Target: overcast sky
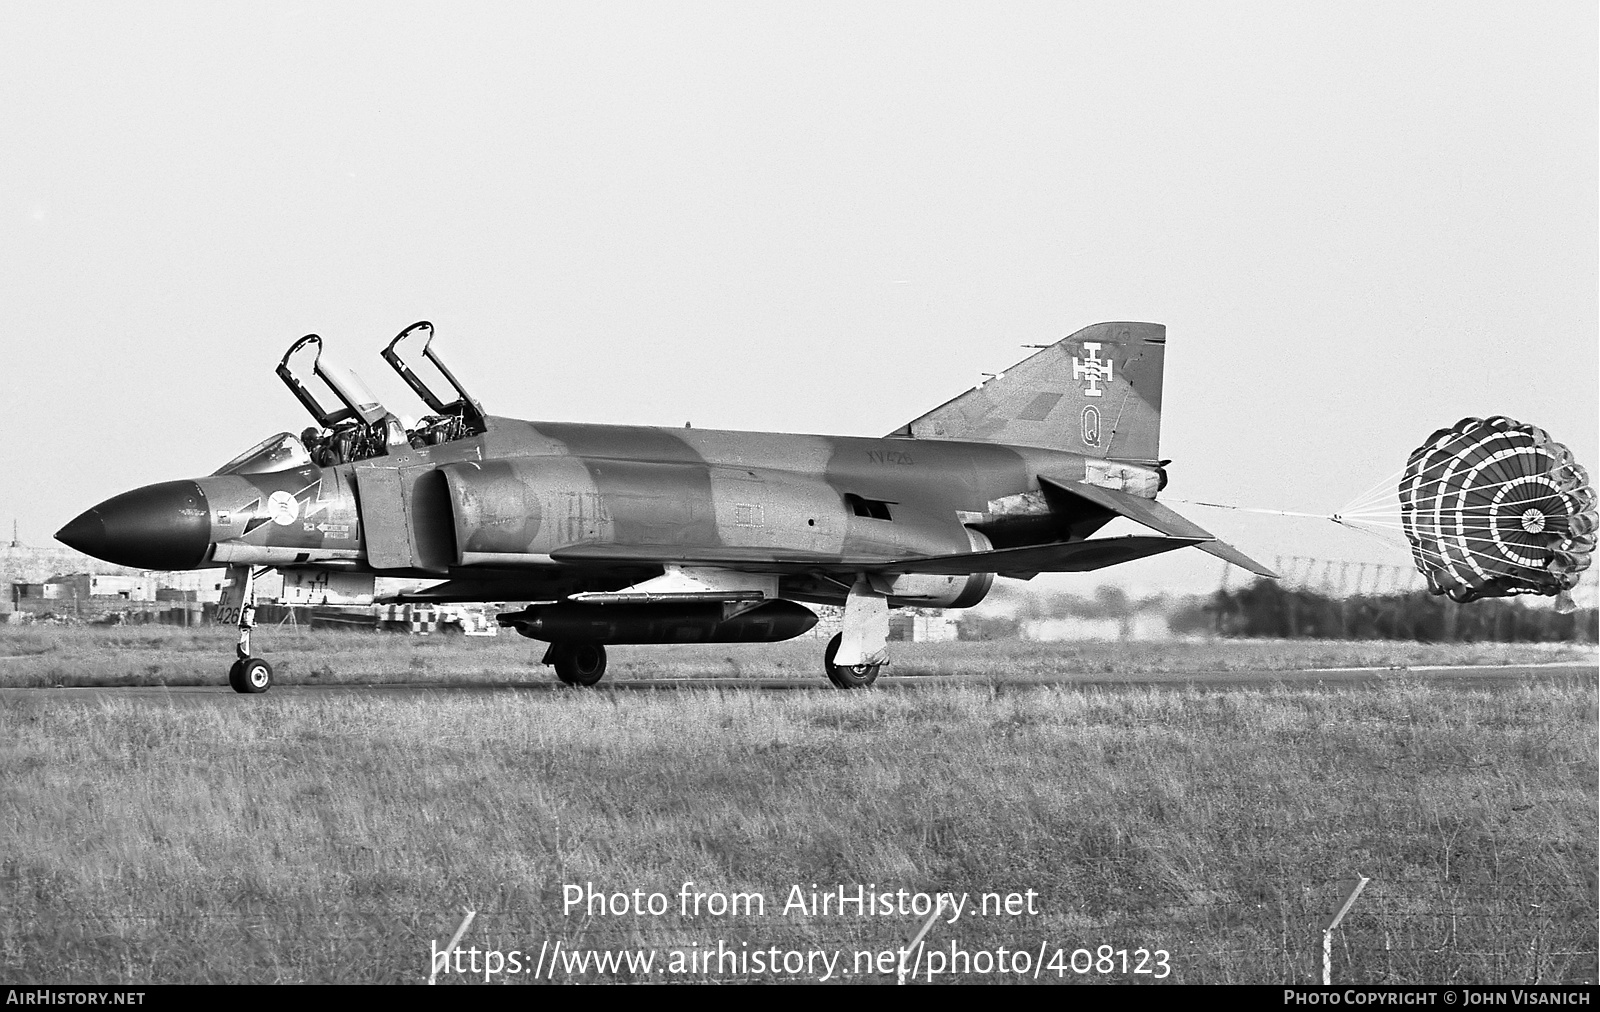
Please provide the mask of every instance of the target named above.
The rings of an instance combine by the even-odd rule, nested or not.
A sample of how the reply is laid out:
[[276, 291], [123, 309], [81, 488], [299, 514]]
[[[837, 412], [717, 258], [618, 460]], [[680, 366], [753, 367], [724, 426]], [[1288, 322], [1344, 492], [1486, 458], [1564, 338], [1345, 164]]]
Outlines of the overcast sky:
[[[528, 418], [881, 435], [1048, 342], [1098, 320], [1150, 320], [1168, 325], [1162, 455], [1175, 459], [1168, 496], [1329, 513], [1395, 470], [1431, 431], [1467, 415], [1505, 414], [1542, 425], [1595, 469], [1597, 435], [1597, 15], [1594, 3], [501, 4], [8, 3], [1, 5], [0, 302], [7, 314], [0, 391], [11, 430], [0, 451], [0, 514], [37, 545], [84, 508], [135, 485], [207, 473], [258, 439], [309, 421], [271, 371], [291, 340], [316, 331], [400, 413], [420, 413], [376, 352], [411, 321], [432, 319], [444, 357], [490, 412]], [[1323, 523], [1178, 508], [1270, 565], [1278, 554], [1405, 563], [1405, 555]], [[1135, 586], [1214, 587], [1220, 563], [1192, 550], [1116, 570]]]

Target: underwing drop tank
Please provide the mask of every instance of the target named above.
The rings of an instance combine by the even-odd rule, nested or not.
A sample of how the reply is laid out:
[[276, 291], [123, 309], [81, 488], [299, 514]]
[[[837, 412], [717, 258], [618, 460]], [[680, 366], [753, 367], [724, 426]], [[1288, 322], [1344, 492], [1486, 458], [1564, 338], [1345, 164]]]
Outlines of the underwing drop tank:
[[554, 642], [581, 642], [607, 644], [646, 644], [708, 642], [775, 642], [791, 639], [808, 631], [817, 623], [817, 615], [802, 605], [782, 600], [768, 600], [753, 605], [735, 602], [681, 602], [650, 604], [588, 604], [569, 602], [532, 606], [522, 611], [500, 615], [497, 622], [530, 638]]

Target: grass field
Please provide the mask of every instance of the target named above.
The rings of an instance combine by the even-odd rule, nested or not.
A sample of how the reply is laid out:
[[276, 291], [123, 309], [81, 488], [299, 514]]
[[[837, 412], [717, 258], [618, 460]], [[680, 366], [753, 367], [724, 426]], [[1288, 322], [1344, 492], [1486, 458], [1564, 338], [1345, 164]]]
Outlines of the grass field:
[[[1020, 641], [891, 644], [894, 661], [884, 672], [893, 675], [961, 675], [1001, 679], [1070, 672], [1098, 678], [1217, 671], [1268, 671], [1323, 667], [1440, 665], [1578, 661], [1595, 662], [1596, 650], [1592, 644], [1464, 643], [1428, 644], [1397, 641], [1220, 640], [1155, 643], [1129, 642], [1040, 643]], [[540, 662], [545, 644], [509, 634], [488, 638], [351, 633], [347, 631], [262, 628], [255, 635], [256, 650], [274, 664], [276, 684], [321, 684], [471, 680], [551, 682], [554, 676]], [[0, 687], [112, 685], [221, 685], [234, 654], [234, 631], [214, 628], [187, 630], [164, 626], [86, 627], [0, 627]], [[611, 648], [607, 681], [689, 678], [801, 678], [825, 685], [820, 662], [824, 640], [809, 636], [782, 643]]]
[[[432, 693], [398, 697], [221, 694], [196, 706], [145, 698], [74, 703], [70, 694], [8, 695], [0, 719], [0, 979], [15, 981], [421, 981], [467, 906], [479, 912], [462, 945], [505, 951], [643, 948], [659, 954], [790, 949], [868, 953], [904, 944], [919, 918], [781, 912], [792, 887], [845, 887], [1036, 895], [1036, 914], [964, 918], [932, 929], [926, 944], [942, 951], [1028, 950], [1047, 981], [1151, 980], [1087, 958], [1100, 948], [1165, 950], [1170, 981], [1315, 981], [1321, 973], [1321, 926], [1353, 872], [1373, 879], [1335, 940], [1336, 981], [1511, 981], [1596, 979], [1596, 681], [1592, 670], [1531, 684], [1460, 688], [1398, 676], [1377, 687], [1045, 687], [1008, 685], [1004, 673], [1051, 664], [1124, 672], [1343, 664], [1529, 659], [1528, 647], [1224, 643], [1155, 647], [959, 644], [902, 651], [904, 669], [995, 672], [975, 684], [860, 693], [695, 689], [658, 693]], [[6, 684], [216, 679], [227, 638], [160, 631], [55, 632], [0, 640]], [[469, 676], [545, 678], [534, 643], [316, 636], [261, 639], [288, 679]], [[763, 648], [619, 649], [612, 675], [658, 677], [719, 659], [729, 673], [811, 674], [817, 641]], [[666, 915], [563, 914], [564, 884], [669, 897]], [[682, 917], [677, 904], [685, 881], [699, 891], [763, 895], [767, 915]], [[677, 974], [563, 966], [555, 979], [774, 979], [747, 971]], [[1012, 980], [1019, 974], [973, 972], [953, 980]]]

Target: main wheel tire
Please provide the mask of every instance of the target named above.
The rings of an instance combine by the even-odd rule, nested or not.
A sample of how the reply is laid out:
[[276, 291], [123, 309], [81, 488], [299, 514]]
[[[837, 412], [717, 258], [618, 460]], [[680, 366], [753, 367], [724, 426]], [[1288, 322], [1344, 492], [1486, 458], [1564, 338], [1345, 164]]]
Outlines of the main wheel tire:
[[881, 665], [861, 665], [849, 666], [835, 665], [833, 661], [842, 643], [842, 633], [835, 635], [829, 642], [824, 654], [824, 668], [831, 683], [842, 689], [854, 689], [870, 687], [878, 676]]
[[230, 671], [230, 684], [236, 692], [247, 694], [265, 693], [271, 686], [273, 674], [272, 666], [264, 659], [251, 657], [235, 663]]
[[565, 684], [585, 687], [594, 685], [600, 681], [606, 671], [607, 659], [604, 646], [596, 643], [566, 643], [557, 651], [553, 664], [558, 678]]

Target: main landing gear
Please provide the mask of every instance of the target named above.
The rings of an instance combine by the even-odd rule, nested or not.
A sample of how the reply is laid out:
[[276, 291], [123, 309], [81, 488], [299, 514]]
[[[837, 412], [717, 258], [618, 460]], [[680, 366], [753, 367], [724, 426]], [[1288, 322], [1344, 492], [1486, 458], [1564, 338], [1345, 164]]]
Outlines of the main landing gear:
[[262, 658], [251, 656], [251, 633], [255, 624], [254, 583], [256, 574], [253, 568], [248, 566], [229, 567], [232, 584], [224, 599], [226, 607], [237, 600], [239, 637], [236, 649], [238, 659], [230, 666], [228, 677], [230, 687], [239, 694], [256, 694], [266, 692], [272, 685], [273, 669], [269, 662]]
[[[830, 682], [840, 689], [857, 689], [870, 687], [876, 680], [883, 664], [888, 662], [887, 640], [889, 629], [887, 596], [872, 585], [867, 573], [859, 573], [846, 599], [842, 621], [843, 629], [830, 640], [824, 655], [824, 668]], [[835, 663], [842, 652], [848, 663]]]
[[607, 664], [606, 650], [601, 643], [564, 641], [552, 643], [544, 656], [542, 663], [553, 666], [560, 681], [568, 685], [587, 687], [597, 684], [603, 677]]
[[872, 685], [880, 672], [881, 664], [835, 665], [834, 659], [838, 653], [843, 637], [841, 633], [835, 635], [829, 642], [824, 655], [824, 667], [829, 681], [835, 686], [842, 689], [866, 688]]

